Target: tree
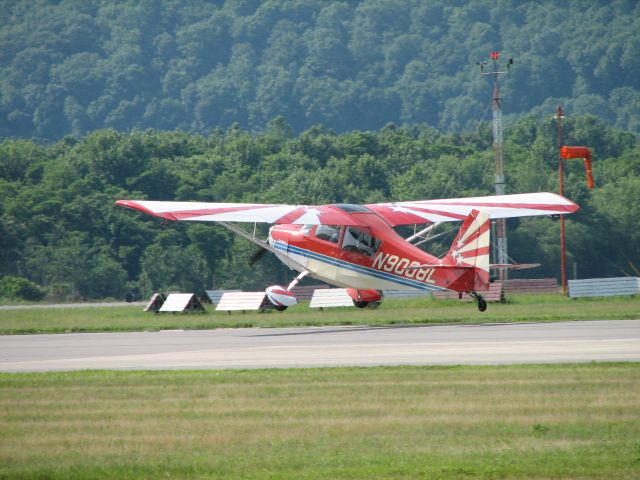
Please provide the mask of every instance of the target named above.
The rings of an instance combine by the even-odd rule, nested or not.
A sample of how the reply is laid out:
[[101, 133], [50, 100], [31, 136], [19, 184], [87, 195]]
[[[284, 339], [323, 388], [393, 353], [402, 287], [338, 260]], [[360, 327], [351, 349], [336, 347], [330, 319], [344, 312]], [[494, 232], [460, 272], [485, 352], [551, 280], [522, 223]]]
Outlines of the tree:
[[0, 277], [0, 298], [3, 298], [13, 300], [25, 300], [36, 301], [41, 299], [44, 297], [44, 293], [38, 285], [22, 277], [10, 276]]
[[141, 268], [140, 282], [143, 290], [143, 295], [147, 296], [155, 291], [165, 291], [170, 290], [196, 292], [202, 292], [210, 283], [211, 273], [208, 269], [206, 260], [195, 245], [182, 246], [174, 243], [180, 237], [173, 232], [165, 232], [157, 236], [156, 241], [145, 250], [140, 260]]

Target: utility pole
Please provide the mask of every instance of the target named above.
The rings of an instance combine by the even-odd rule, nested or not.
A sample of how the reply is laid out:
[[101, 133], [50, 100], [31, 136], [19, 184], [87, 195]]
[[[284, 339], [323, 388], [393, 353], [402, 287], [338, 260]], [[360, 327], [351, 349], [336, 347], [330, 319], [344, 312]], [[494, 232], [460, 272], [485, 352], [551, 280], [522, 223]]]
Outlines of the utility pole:
[[[564, 114], [561, 106], [558, 106], [555, 117], [557, 121], [557, 141], [559, 153], [558, 162], [559, 188], [559, 192], [560, 196], [564, 196], [563, 159], [561, 152], [563, 144], [563, 134], [562, 121], [564, 117]], [[560, 215], [560, 232], [561, 254], [561, 279], [563, 294], [566, 296], [568, 292], [567, 286], [566, 267], [566, 254], [565, 231], [564, 215]]]
[[[502, 99], [500, 95], [499, 82], [499, 75], [508, 73], [513, 62], [513, 58], [509, 58], [506, 71], [500, 71], [498, 63], [500, 56], [500, 52], [491, 52], [490, 57], [493, 67], [491, 72], [485, 72], [484, 69], [488, 62], [478, 62], [481, 71], [481, 75], [491, 75], [493, 79], [492, 112], [493, 112], [493, 143], [495, 159], [495, 191], [496, 195], [503, 195], [506, 193], [505, 188], [505, 182], [503, 162], [503, 139], [502, 116]], [[505, 265], [509, 263], [506, 228], [506, 219], [502, 218], [493, 221], [494, 229], [493, 255], [494, 261], [498, 264]], [[504, 268], [499, 268], [499, 280], [506, 280], [508, 276], [508, 270]]]

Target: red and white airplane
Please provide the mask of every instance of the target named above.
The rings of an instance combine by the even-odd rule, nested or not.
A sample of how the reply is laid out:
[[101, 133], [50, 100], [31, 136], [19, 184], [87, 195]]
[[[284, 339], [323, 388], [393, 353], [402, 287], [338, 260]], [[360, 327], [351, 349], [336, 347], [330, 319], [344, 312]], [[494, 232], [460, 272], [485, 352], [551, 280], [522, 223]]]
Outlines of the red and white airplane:
[[[486, 302], [478, 292], [488, 289], [490, 268], [513, 268], [517, 265], [490, 265], [490, 220], [500, 218], [569, 214], [579, 209], [578, 205], [559, 195], [544, 192], [496, 196], [369, 204], [334, 204], [318, 206], [263, 204], [176, 202], [137, 200], [117, 200], [117, 205], [137, 210], [170, 221], [198, 221], [217, 222], [274, 254], [284, 263], [300, 274], [286, 287], [275, 285], [266, 289], [267, 298], [279, 311], [298, 302], [291, 290], [306, 275], [336, 286], [346, 288], [357, 308], [382, 300], [382, 289], [415, 289], [427, 291], [449, 290], [468, 293], [476, 299], [480, 311], [486, 310]], [[462, 221], [462, 225], [448, 252], [439, 259], [416, 246], [426, 240], [441, 222]], [[429, 225], [407, 238], [400, 236], [393, 227], [405, 225], [420, 225]], [[273, 223], [266, 240], [256, 237], [256, 223]], [[254, 223], [253, 232], [240, 227], [237, 223]]]

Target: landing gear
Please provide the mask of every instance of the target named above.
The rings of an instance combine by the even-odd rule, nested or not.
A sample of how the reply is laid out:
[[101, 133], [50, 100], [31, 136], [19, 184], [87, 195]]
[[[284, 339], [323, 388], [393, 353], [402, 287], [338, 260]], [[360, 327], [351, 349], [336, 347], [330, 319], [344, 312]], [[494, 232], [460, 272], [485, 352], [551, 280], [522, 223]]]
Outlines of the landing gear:
[[375, 309], [379, 307], [381, 303], [380, 301], [363, 301], [353, 300], [353, 303], [355, 307], [360, 308], [365, 308], [367, 307], [371, 309]]
[[473, 291], [468, 294], [478, 301], [477, 302], [478, 311], [483, 312], [487, 309], [487, 303], [485, 299], [479, 294], [474, 291]]
[[482, 298], [481, 297], [478, 301], [478, 309], [480, 312], [484, 312], [487, 308], [487, 302]]
[[275, 285], [268, 287], [265, 291], [266, 298], [265, 300], [267, 308], [272, 308], [280, 312], [285, 311], [288, 306], [296, 305], [298, 301], [295, 295], [293, 294], [292, 289], [303, 277], [307, 275], [308, 271], [303, 271], [289, 284], [287, 288], [279, 285]]
[[378, 290], [369, 289], [365, 289], [361, 290], [354, 288], [347, 288], [347, 293], [351, 298], [353, 302], [354, 306], [361, 309], [366, 307], [375, 308], [379, 305], [382, 299], [382, 292]]

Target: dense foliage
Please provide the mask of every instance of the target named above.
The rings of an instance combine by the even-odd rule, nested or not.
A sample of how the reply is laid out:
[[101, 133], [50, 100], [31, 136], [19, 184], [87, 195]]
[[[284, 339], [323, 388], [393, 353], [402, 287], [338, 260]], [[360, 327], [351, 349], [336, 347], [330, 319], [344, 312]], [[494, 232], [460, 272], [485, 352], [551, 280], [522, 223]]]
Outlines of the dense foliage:
[[208, 135], [214, 127], [228, 128], [236, 121], [245, 131], [262, 132], [270, 119], [282, 114], [297, 134], [320, 122], [335, 131], [378, 130], [388, 122], [413, 125], [421, 122], [445, 131], [475, 130], [490, 100], [489, 80], [481, 75], [475, 62], [487, 59], [490, 51], [499, 50], [516, 59], [511, 74], [502, 77], [506, 113], [550, 115], [561, 102], [569, 114], [594, 114], [619, 129], [640, 132], [640, 89], [640, 3], [634, 0], [557, 1], [525, 2], [514, 0], [369, 0], [357, 2], [317, 0], [188, 0], [132, 0], [116, 2], [97, 0], [8, 0], [0, 3], [0, 136], [58, 139], [69, 133], [79, 137], [100, 128], [182, 130]]
[[0, 298], [4, 299], [19, 300], [31, 300], [33, 301], [42, 299], [45, 296], [45, 292], [35, 283], [25, 278], [15, 276], [7, 275], [0, 278]]
[[[46, 288], [50, 297], [69, 298], [121, 297], [130, 290], [145, 295], [156, 289], [199, 290], [213, 286], [263, 288], [272, 283], [286, 283], [292, 274], [270, 255], [250, 268], [247, 262], [255, 246], [213, 224], [172, 223], [163, 228], [157, 219], [112, 205], [119, 198], [318, 204], [337, 202], [360, 203], [491, 194], [493, 190], [492, 134], [488, 125], [468, 134], [442, 134], [427, 126], [400, 128], [390, 124], [377, 132], [354, 132], [338, 135], [323, 127], [314, 127], [296, 136], [281, 117], [270, 122], [264, 134], [252, 135], [236, 126], [204, 136], [179, 132], [144, 131], [126, 134], [110, 130], [98, 130], [79, 140], [70, 137], [45, 145], [29, 140], [7, 139], [0, 143], [0, 274], [24, 277]], [[567, 195], [583, 207], [567, 221], [570, 273], [575, 262], [578, 277], [620, 275], [637, 269], [640, 257], [640, 148], [637, 136], [601, 125], [592, 117], [578, 117], [565, 120], [567, 144], [586, 145], [593, 149], [596, 190], [587, 190], [581, 160], [567, 161]], [[506, 131], [505, 151], [508, 192], [557, 191], [555, 121], [527, 117]], [[527, 276], [558, 276], [558, 221], [545, 218], [509, 220], [509, 254], [519, 262], [542, 262], [543, 267], [525, 272]], [[453, 239], [450, 235], [441, 246], [429, 245], [429, 251], [441, 249]]]

